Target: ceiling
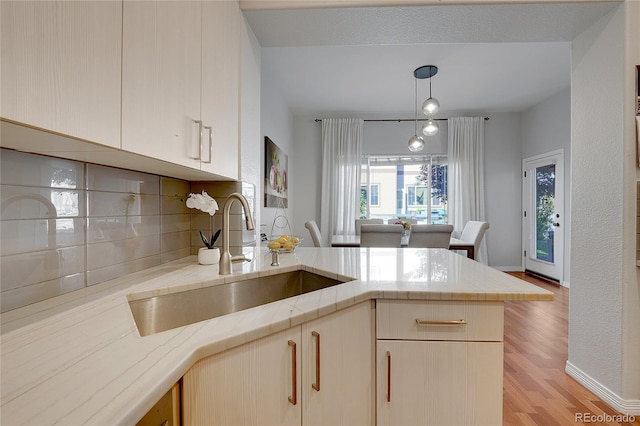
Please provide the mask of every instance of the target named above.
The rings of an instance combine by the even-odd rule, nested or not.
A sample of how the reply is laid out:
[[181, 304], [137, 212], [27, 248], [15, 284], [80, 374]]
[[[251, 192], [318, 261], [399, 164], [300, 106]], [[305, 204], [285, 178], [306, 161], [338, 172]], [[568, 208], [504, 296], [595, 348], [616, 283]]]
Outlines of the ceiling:
[[[509, 112], [525, 110], [570, 85], [570, 41], [596, 21], [617, 6], [618, 2], [464, 5], [315, 9], [248, 10], [244, 13], [262, 48], [262, 81], [275, 86], [294, 113], [328, 114], [341, 113], [413, 115], [415, 90], [414, 68], [424, 65], [437, 65], [440, 72], [432, 78], [432, 94], [440, 100], [442, 112]], [[428, 80], [418, 80], [419, 103], [429, 95]]]

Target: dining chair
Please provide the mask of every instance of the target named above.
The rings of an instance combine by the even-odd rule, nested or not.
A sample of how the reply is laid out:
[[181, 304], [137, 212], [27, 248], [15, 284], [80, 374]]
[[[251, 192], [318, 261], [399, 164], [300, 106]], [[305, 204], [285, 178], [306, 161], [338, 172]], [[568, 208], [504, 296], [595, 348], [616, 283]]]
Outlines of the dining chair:
[[449, 248], [451, 236], [453, 229], [453, 225], [437, 224], [417, 224], [411, 226], [411, 231], [409, 236], [408, 247], [435, 248]]
[[317, 224], [314, 220], [310, 220], [305, 223], [305, 226], [308, 230], [310, 234], [315, 247], [323, 247], [323, 240], [319, 229]]
[[466, 243], [470, 245], [472, 244], [474, 248], [473, 255], [468, 257], [470, 257], [474, 259], [479, 251], [480, 245], [486, 231], [490, 227], [489, 223], [481, 221], [468, 221], [465, 225], [459, 239], [451, 239], [452, 242], [450, 248], [455, 250], [455, 242]]
[[361, 233], [361, 226], [364, 224], [383, 224], [385, 220], [377, 218], [372, 218], [370, 219], [356, 219], [355, 222], [355, 229], [356, 235], [360, 235]]
[[401, 238], [403, 229], [403, 225], [389, 224], [363, 224], [361, 228], [360, 247], [401, 247]]

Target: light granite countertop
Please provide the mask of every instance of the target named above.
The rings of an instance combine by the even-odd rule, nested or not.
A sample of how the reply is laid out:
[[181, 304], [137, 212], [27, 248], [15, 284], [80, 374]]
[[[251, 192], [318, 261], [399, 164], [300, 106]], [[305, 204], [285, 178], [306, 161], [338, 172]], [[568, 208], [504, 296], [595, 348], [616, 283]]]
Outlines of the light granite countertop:
[[[198, 265], [195, 255], [0, 315], [1, 387], [0, 421], [4, 425], [78, 425], [83, 424], [100, 425], [135, 424], [172, 385], [199, 359], [370, 299], [477, 300], [553, 300], [552, 293], [444, 249], [412, 249], [298, 248], [295, 253], [280, 255], [280, 267], [270, 267], [271, 256], [266, 249], [247, 249], [252, 262], [234, 265], [232, 275], [219, 277], [217, 265], [207, 266]], [[224, 283], [234, 280], [296, 270], [303, 269], [342, 280], [356, 279], [346, 283], [224, 316], [140, 338], [128, 305], [128, 299]]]

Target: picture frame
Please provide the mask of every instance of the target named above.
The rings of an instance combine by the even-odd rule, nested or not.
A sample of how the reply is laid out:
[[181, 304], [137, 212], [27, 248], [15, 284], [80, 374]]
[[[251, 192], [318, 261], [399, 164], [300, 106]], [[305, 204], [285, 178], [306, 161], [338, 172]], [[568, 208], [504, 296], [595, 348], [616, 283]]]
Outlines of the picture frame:
[[283, 151], [267, 136], [265, 136], [265, 163], [264, 200], [264, 207], [288, 207], [288, 155]]

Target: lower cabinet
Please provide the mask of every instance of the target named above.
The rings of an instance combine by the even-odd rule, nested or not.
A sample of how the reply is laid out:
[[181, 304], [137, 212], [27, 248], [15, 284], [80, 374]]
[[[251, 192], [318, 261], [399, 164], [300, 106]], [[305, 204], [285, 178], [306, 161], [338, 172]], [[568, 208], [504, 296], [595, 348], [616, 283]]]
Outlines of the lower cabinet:
[[220, 425], [237, 424], [250, 425], [373, 424], [373, 359], [374, 347], [372, 302], [366, 302], [355, 306], [198, 361], [183, 377], [183, 417], [185, 425]]
[[503, 302], [427, 301], [396, 301], [380, 300], [376, 306], [377, 324], [376, 361], [377, 379], [377, 425], [498, 425], [502, 423], [503, 333]]
[[378, 340], [377, 345], [378, 425], [502, 425], [502, 343], [494, 342], [404, 341]]

